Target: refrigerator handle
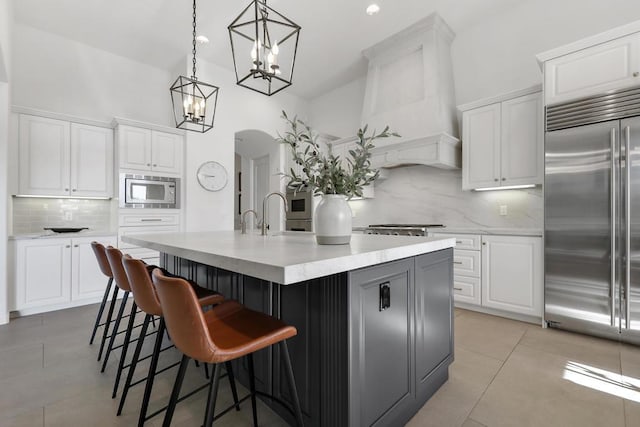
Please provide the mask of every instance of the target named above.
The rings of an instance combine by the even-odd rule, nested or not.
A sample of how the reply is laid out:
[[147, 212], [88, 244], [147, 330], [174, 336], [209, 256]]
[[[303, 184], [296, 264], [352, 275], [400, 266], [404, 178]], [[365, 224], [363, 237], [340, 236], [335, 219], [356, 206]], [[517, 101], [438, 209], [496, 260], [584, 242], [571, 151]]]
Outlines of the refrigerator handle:
[[626, 328], [630, 329], [630, 298], [631, 276], [631, 187], [631, 174], [630, 127], [626, 126], [624, 130], [625, 146], [625, 234], [625, 291], [624, 295], [625, 303], [625, 318]]
[[615, 294], [616, 282], [616, 222], [616, 149], [616, 129], [612, 127], [610, 134], [611, 162], [611, 173], [610, 186], [611, 196], [610, 200], [611, 228], [611, 258], [610, 267], [611, 276], [610, 295], [610, 319], [612, 328], [616, 326]]

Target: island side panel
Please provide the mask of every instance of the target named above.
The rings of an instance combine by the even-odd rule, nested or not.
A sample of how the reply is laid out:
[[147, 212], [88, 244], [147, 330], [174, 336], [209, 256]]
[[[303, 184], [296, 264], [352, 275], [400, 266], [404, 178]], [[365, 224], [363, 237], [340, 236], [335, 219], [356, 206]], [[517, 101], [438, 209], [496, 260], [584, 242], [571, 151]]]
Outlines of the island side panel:
[[[288, 341], [299, 396], [306, 426], [348, 426], [348, 359], [349, 355], [348, 326], [348, 281], [347, 272], [286, 286], [216, 268], [166, 254], [161, 255], [162, 266], [171, 272], [195, 281], [201, 285], [220, 292], [230, 299], [235, 299], [250, 308], [281, 318], [284, 322], [297, 327], [298, 335]], [[290, 393], [282, 367], [278, 347], [258, 351], [254, 356], [257, 389], [291, 403]], [[239, 382], [248, 387], [248, 369], [246, 357], [234, 364], [234, 371]], [[268, 405], [291, 425], [296, 425], [292, 415], [277, 404], [263, 400]]]

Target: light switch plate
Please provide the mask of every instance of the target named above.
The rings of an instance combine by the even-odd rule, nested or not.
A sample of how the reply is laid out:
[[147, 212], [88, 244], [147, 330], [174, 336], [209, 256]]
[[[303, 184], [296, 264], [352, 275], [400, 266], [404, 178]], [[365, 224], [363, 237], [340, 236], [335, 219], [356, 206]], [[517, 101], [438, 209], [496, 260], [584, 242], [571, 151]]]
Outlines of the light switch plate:
[[500, 215], [502, 216], [506, 216], [508, 211], [507, 206], [508, 205], [500, 205]]

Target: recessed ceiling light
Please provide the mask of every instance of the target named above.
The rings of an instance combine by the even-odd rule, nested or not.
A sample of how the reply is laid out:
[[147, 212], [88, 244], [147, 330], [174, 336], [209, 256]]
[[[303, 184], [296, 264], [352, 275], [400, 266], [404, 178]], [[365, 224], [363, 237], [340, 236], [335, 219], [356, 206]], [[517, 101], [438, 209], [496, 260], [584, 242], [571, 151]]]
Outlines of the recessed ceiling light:
[[201, 44], [208, 44], [209, 42], [209, 38], [203, 35], [199, 35], [196, 37], [196, 41]]
[[368, 15], [372, 15], [377, 14], [380, 10], [380, 8], [376, 3], [369, 5], [366, 10], [366, 12]]

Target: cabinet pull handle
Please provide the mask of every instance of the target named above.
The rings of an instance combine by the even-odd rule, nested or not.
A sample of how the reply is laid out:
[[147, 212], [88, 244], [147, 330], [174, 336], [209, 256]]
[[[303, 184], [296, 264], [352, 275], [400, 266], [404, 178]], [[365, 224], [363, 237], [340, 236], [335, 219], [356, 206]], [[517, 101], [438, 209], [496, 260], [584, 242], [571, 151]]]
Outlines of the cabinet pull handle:
[[71, 245], [67, 245], [64, 247], [69, 248], [71, 247]]
[[502, 181], [506, 181], [506, 177], [505, 179], [503, 176]]
[[151, 164], [149, 163], [147, 163], [146, 166], [151, 166]]
[[496, 182], [500, 180], [498, 178], [494, 178], [495, 183]]
[[454, 261], [453, 264], [458, 264], [459, 265], [463, 263], [460, 261]]
[[153, 167], [157, 167], [157, 164], [153, 164]]
[[459, 244], [464, 243], [460, 240], [456, 240], [456, 243]]
[[458, 288], [454, 287], [453, 289], [457, 291], [462, 291], [463, 289], [462, 288]]
[[163, 220], [160, 218], [149, 218], [147, 219], [141, 219], [141, 222], [159, 222]]
[[384, 282], [379, 285], [379, 311], [384, 311], [390, 307], [390, 282]]
[[76, 189], [72, 189], [72, 192], [76, 192], [78, 190]]
[[483, 242], [482, 245], [486, 246], [486, 242]]
[[65, 188], [64, 191], [69, 191], [69, 188]]
[[638, 77], [640, 74], [640, 72], [634, 72], [633, 75], [633, 77]]

